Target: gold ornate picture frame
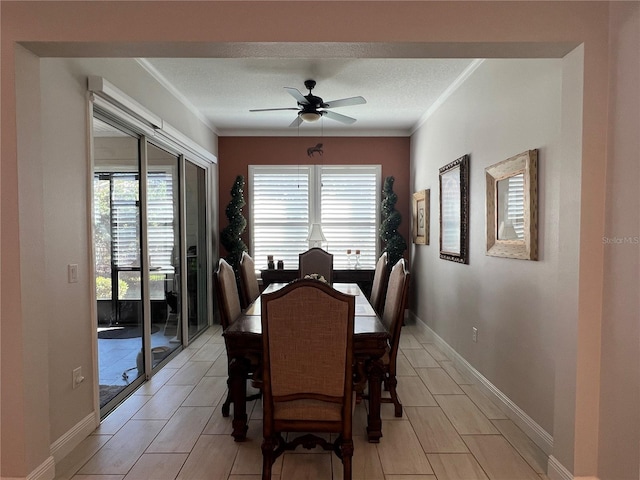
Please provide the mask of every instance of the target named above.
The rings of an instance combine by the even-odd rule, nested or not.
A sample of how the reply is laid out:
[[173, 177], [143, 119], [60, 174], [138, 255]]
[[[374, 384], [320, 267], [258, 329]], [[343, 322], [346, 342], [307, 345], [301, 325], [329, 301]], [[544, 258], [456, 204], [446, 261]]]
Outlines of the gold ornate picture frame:
[[429, 245], [430, 223], [430, 189], [415, 192], [413, 195], [413, 221], [412, 225], [413, 239], [414, 244]]
[[538, 256], [537, 229], [538, 217], [538, 202], [537, 191], [538, 175], [537, 170], [538, 150], [528, 150], [491, 166], [485, 169], [486, 185], [486, 254], [490, 256], [529, 260], [537, 260]]

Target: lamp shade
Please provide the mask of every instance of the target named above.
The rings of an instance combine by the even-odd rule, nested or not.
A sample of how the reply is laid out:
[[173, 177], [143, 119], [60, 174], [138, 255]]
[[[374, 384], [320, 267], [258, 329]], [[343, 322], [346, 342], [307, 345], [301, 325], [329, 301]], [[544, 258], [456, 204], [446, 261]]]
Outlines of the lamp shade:
[[307, 239], [309, 242], [309, 248], [318, 247], [322, 247], [326, 242], [326, 238], [322, 231], [321, 224], [315, 223], [310, 226], [309, 233]]
[[299, 114], [302, 120], [306, 122], [314, 122], [318, 121], [321, 117], [321, 114], [316, 112], [303, 112]]

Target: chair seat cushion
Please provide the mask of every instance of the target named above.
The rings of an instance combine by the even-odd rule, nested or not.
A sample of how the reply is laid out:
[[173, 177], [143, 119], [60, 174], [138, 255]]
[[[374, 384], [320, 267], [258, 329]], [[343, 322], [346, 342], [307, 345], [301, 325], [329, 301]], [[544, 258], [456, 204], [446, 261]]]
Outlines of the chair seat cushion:
[[336, 403], [324, 402], [319, 400], [307, 399], [302, 400], [296, 400], [284, 402], [274, 402], [274, 418], [278, 420], [296, 420], [341, 421], [342, 417], [342, 404]]

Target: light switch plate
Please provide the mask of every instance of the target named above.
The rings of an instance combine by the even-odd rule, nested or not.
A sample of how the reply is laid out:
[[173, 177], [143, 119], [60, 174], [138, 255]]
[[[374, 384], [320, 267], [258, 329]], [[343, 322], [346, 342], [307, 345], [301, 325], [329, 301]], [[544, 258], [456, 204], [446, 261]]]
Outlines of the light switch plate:
[[78, 265], [76, 264], [69, 264], [68, 267], [68, 283], [77, 283], [78, 281]]

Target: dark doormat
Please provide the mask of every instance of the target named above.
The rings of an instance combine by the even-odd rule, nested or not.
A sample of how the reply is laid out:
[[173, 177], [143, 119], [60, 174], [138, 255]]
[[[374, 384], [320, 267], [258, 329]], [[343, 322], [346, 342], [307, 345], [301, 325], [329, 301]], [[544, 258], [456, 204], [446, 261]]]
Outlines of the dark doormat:
[[103, 407], [121, 391], [127, 386], [124, 385], [99, 385], [100, 401], [100, 408]]
[[[125, 339], [138, 337], [142, 337], [142, 331], [141, 327], [137, 326], [118, 326], [116, 327], [108, 327], [98, 332], [98, 338], [103, 339]], [[159, 331], [159, 326], [152, 326], [151, 334], [155, 333]]]

